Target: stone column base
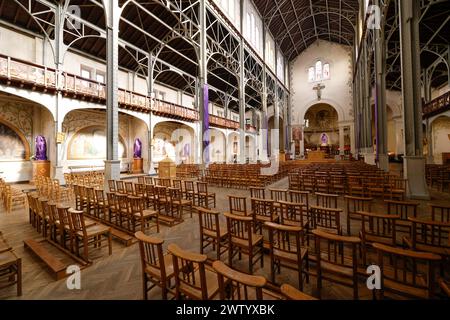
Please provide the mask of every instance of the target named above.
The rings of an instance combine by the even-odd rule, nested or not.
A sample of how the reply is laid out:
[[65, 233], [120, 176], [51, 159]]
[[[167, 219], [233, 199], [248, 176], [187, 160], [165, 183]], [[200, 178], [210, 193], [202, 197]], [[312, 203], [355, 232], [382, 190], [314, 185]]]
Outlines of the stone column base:
[[105, 171], [104, 176], [105, 190], [109, 190], [108, 185], [108, 180], [120, 180], [120, 160], [106, 160], [104, 161], [105, 165]]
[[426, 176], [425, 169], [425, 158], [423, 157], [409, 156], [404, 158], [404, 176], [407, 181], [407, 198], [413, 199], [430, 200], [430, 197], [425, 177]]
[[375, 159], [376, 161], [376, 155], [373, 153], [365, 153], [364, 155], [364, 159], [365, 163], [372, 165], [375, 165], [376, 164]]
[[60, 185], [65, 185], [65, 181], [64, 177], [63, 166], [55, 166], [53, 167], [54, 173], [53, 171], [54, 175], [53, 174], [54, 179], [58, 179], [60, 183]]
[[388, 155], [384, 154], [379, 154], [378, 157], [378, 167], [386, 172], [390, 171], [389, 170], [389, 159]]

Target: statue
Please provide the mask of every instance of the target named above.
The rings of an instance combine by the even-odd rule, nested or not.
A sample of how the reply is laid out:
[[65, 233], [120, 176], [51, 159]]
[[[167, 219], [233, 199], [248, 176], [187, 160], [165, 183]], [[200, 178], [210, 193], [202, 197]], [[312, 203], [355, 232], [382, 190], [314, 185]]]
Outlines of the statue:
[[328, 136], [324, 133], [322, 133], [321, 138], [321, 142], [323, 147], [324, 146], [328, 145]]
[[35, 160], [47, 160], [47, 150], [45, 137], [38, 135], [35, 139]]
[[140, 139], [138, 138], [136, 138], [134, 144], [134, 158], [140, 159], [142, 155], [142, 143]]

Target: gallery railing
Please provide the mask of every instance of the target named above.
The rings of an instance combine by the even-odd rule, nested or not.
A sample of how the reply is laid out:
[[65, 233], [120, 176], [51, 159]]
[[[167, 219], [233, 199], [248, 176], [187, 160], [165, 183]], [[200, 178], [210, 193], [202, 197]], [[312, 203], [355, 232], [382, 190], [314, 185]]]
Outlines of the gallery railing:
[[423, 117], [426, 118], [433, 116], [446, 111], [450, 109], [450, 92], [448, 92], [434, 99], [428, 103], [424, 105], [423, 110]]
[[[65, 72], [62, 72], [58, 77], [58, 72], [54, 69], [7, 56], [0, 54], [0, 78], [5, 79], [9, 85], [17, 85], [21, 87], [26, 84], [31, 86], [32, 90], [40, 88], [45, 91], [49, 90], [60, 91], [67, 95], [72, 95], [76, 98], [89, 99], [96, 99], [102, 101], [106, 100], [106, 85], [103, 83]], [[149, 113], [151, 110], [154, 114], [172, 118], [181, 119], [189, 121], [195, 121], [199, 120], [199, 116], [198, 111], [166, 101], [155, 99], [153, 105], [151, 103], [151, 97], [119, 88], [118, 91], [118, 98], [119, 106], [124, 109], [128, 109]], [[232, 120], [210, 115], [210, 125], [233, 129], [239, 129], [239, 123]]]

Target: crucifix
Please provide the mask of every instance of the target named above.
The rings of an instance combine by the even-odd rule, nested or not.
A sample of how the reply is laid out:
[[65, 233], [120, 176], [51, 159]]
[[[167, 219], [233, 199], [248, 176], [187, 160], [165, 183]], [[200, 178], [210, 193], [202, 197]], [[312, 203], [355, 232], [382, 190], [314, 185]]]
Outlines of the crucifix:
[[317, 98], [319, 102], [321, 99], [321, 95], [322, 91], [321, 90], [325, 88], [325, 85], [323, 85], [319, 83], [318, 85], [317, 83], [317, 85], [313, 87], [313, 91], [314, 89], [317, 93]]

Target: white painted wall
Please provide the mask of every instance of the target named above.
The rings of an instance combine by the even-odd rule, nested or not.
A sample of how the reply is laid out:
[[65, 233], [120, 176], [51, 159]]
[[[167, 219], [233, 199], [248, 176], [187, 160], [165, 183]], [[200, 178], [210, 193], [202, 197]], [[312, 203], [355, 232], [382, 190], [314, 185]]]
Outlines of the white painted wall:
[[352, 102], [352, 65], [351, 48], [347, 46], [337, 44], [322, 40], [317, 41], [304, 51], [291, 63], [291, 89], [292, 121], [294, 125], [302, 124], [304, 116], [308, 108], [318, 102], [316, 92], [312, 88], [318, 83], [308, 83], [308, 69], [312, 66], [319, 60], [330, 65], [330, 80], [325, 80], [321, 83], [326, 86], [322, 91], [322, 103], [327, 103], [333, 106], [339, 114], [339, 121], [348, 121], [353, 119]]

